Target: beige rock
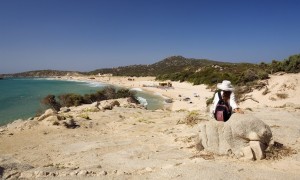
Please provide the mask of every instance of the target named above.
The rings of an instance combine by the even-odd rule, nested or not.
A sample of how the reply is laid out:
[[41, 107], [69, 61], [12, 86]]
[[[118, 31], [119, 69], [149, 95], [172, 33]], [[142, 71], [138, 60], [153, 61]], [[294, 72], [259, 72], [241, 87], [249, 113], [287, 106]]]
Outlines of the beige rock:
[[[211, 121], [206, 122], [200, 125], [200, 135], [201, 142], [205, 150], [218, 154], [224, 155], [226, 154], [233, 153], [238, 158], [241, 154], [245, 155], [244, 150], [246, 153], [246, 158], [251, 159], [249, 148], [248, 149], [250, 140], [254, 140], [263, 144], [269, 145], [272, 135], [272, 133], [269, 126], [262, 121], [248, 114], [233, 114], [229, 121], [225, 122]], [[260, 153], [258, 146], [253, 144], [258, 154], [258, 158], [261, 158], [265, 157], [263, 151], [266, 149], [262, 149]]]
[[262, 142], [256, 141], [250, 141], [250, 146], [252, 150], [254, 153], [254, 158], [257, 160], [261, 160], [265, 158], [266, 156], [264, 150], [265, 152], [266, 146], [261, 143]]
[[58, 113], [56, 113], [56, 112], [51, 109], [47, 109], [49, 110], [46, 110], [44, 114], [41, 115], [38, 119], [38, 121], [41, 121], [45, 119], [50, 116], [52, 116]]
[[242, 150], [242, 159], [245, 160], [254, 160], [254, 158], [252, 150], [250, 146], [246, 146], [248, 147], [244, 147]]
[[43, 124], [49, 126], [53, 126], [54, 124], [54, 122], [58, 122], [59, 120], [57, 116], [58, 115], [51, 115], [47, 117], [40, 122]]

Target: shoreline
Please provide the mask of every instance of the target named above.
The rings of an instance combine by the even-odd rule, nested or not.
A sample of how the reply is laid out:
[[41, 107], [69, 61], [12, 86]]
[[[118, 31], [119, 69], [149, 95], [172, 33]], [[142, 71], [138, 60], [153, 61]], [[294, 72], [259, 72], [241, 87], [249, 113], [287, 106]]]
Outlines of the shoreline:
[[[85, 178], [98, 179], [193, 179], [197, 176], [198, 179], [222, 179], [226, 177], [230, 179], [237, 179], [248, 177], [252, 179], [295, 179], [299, 178], [300, 142], [299, 126], [300, 108], [289, 106], [277, 108], [269, 106], [264, 107], [264, 101], [259, 108], [256, 103], [250, 100], [245, 102], [252, 104], [243, 107], [254, 107], [250, 110], [245, 110], [245, 114], [257, 117], [271, 127], [274, 141], [281, 143], [291, 151], [286, 155], [280, 155], [279, 159], [272, 159], [256, 161], [246, 161], [228, 156], [217, 155], [212, 153], [198, 150], [195, 143], [199, 133], [199, 124], [211, 120], [206, 111], [202, 111], [200, 106], [181, 99], [191, 95], [191, 101], [204, 102], [206, 95], [210, 97], [212, 93], [204, 86], [193, 86], [187, 83], [172, 82], [174, 89], [161, 89], [153, 87], [145, 87], [153, 92], [171, 95], [174, 99], [174, 105], [180, 108], [191, 108], [184, 111], [176, 110], [162, 110], [150, 111], [135, 105], [128, 103], [127, 99], [118, 99], [120, 106], [106, 109], [114, 100], [61, 109], [58, 113], [49, 111], [32, 120], [16, 121], [0, 128], [0, 168], [2, 172], [0, 178], [13, 177], [27, 179], [41, 178], [46, 179], [81, 179]], [[295, 97], [291, 95], [283, 100], [278, 100], [278, 104], [293, 102], [299, 92], [300, 83], [297, 79], [300, 75], [299, 73], [294, 81], [288, 82], [285, 78], [290, 79], [291, 76], [277, 77], [270, 80], [270, 93], [263, 98], [267, 99], [277, 93], [278, 87], [284, 93], [281, 87], [289, 87], [286, 92], [294, 91]], [[122, 77], [111, 79], [118, 85], [126, 85], [131, 88], [147, 83], [157, 83], [148, 78], [137, 78], [134, 83]], [[198, 124], [194, 125], [187, 124], [189, 115], [194, 114], [187, 110], [193, 111], [193, 107], [197, 109], [198, 115]], [[203, 88], [203, 93], [199, 93], [199, 97], [193, 97], [195, 90], [201, 91]], [[252, 93], [255, 98], [262, 93], [261, 89]], [[277, 78], [281, 78], [285, 85], [279, 84]], [[89, 77], [77, 77], [81, 80]], [[295, 83], [295, 87], [289, 86]]]
[[[206, 100], [212, 97], [214, 92], [208, 89], [206, 85], [192, 85], [191, 83], [183, 82], [176, 82], [172, 81], [172, 88], [159, 88], [158, 85], [160, 81], [156, 81], [154, 77], [138, 77], [116, 76], [99, 77], [97, 76], [60, 76], [58, 77], [53, 77], [37, 78], [39, 79], [43, 79], [63, 81], [69, 81], [89, 83], [91, 84], [98, 83], [106, 85], [110, 85], [132, 89], [140, 89], [146, 93], [159, 96], [164, 99], [163, 105], [163, 109], [173, 111], [178, 111], [183, 110], [190, 111], [209, 112], [208, 108], [206, 105]], [[246, 95], [260, 102], [255, 102], [250, 99], [240, 103], [239, 106], [243, 109], [250, 108], [272, 107], [277, 108], [275, 107], [293, 106], [297, 108], [299, 107], [298, 98], [300, 95], [296, 88], [299, 81], [300, 83], [300, 73], [296, 74], [271, 75], [267, 83], [270, 82], [269, 88], [271, 92], [266, 95], [262, 95], [263, 90], [256, 90]], [[275, 96], [279, 93], [284, 93], [289, 94], [287, 99], [281, 99]], [[166, 103], [167, 99], [171, 101], [171, 103]]]
[[[212, 97], [214, 92], [209, 91], [206, 85], [193, 85], [187, 82], [181, 82], [172, 81], [172, 88], [159, 88], [158, 86], [160, 81], [156, 81], [154, 77], [138, 77], [116, 76], [105, 77], [89, 76], [71, 76], [71, 80], [69, 76], [62, 76], [58, 79], [64, 80], [68, 80], [96, 82], [100, 82], [106, 84], [111, 84], [111, 85], [123, 87], [131, 89], [134, 88], [141, 88], [144, 92], [148, 92], [153, 94], [158, 95], [165, 99], [171, 99], [173, 103], [168, 103], [166, 108], [172, 111], [185, 110], [191, 111], [193, 110], [206, 111], [207, 109], [206, 104], [206, 100]], [[128, 80], [132, 78], [134, 80]]]
[[[45, 80], [46, 81], [57, 81], [74, 82], [83, 83], [84, 86], [93, 88], [93, 89], [97, 90], [97, 88], [102, 88], [105, 86], [114, 86], [117, 88], [123, 88], [124, 86], [112, 84], [110, 84], [106, 82], [92, 80], [87, 77], [83, 76], [83, 77], [72, 78], [66, 77], [61, 78], [55, 77], [35, 77], [27, 78], [29, 77], [21, 78], [16, 78], [17, 80], [20, 79], [31, 79], [35, 81]], [[22, 115], [22, 116], [15, 117], [14, 119], [1, 119], [3, 120], [3, 124], [0, 125], [0, 126], [4, 126], [18, 120], [28, 120], [34, 118], [36, 113], [26, 116]], [[143, 90], [143, 93], [139, 95], [142, 99], [145, 96], [148, 98], [146, 99], [151, 98], [152, 94], [153, 95], [152, 91]], [[159, 106], [159, 109], [163, 109], [163, 100], [161, 100], [161, 102]], [[159, 96], [156, 98], [160, 98], [163, 96]], [[150, 95], [145, 95], [145, 94], [149, 94]], [[35, 112], [39, 109], [36, 109]], [[50, 92], [49, 92], [50, 94], [52, 93]]]

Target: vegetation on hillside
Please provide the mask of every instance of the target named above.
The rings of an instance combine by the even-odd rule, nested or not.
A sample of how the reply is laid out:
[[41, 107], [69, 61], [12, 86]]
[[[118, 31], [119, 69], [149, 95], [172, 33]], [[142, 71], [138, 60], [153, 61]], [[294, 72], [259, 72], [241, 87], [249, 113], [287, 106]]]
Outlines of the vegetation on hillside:
[[263, 62], [259, 64], [243, 63], [233, 63], [221, 62], [204, 59], [197, 59], [187, 58], [180, 56], [173, 56], [153, 64], [149, 65], [133, 65], [114, 68], [98, 69], [94, 71], [82, 73], [78, 72], [66, 71], [44, 70], [40, 71], [32, 71], [14, 74], [13, 77], [42, 77], [71, 75], [90, 75], [107, 74], [111, 74], [115, 76], [156, 76], [157, 80], [188, 81], [196, 85], [201, 84], [213, 85], [220, 82], [225, 79], [230, 80], [235, 85], [246, 85], [257, 80], [268, 79], [268, 74], [272, 74], [281, 71], [289, 73], [295, 73], [300, 72], [300, 54], [290, 56], [290, 57], [282, 61], [273, 60], [271, 63], [265, 63]]
[[67, 71], [49, 70], [36, 70], [34, 71], [30, 71], [18, 73], [12, 74], [3, 75], [3, 76], [10, 77], [47, 77], [60, 76], [64, 76], [68, 75], [71, 76], [78, 75], [82, 75], [82, 73], [81, 72], [71, 71]]
[[188, 69], [181, 71], [170, 73], [161, 74], [156, 76], [156, 80], [163, 80], [182, 81], [180, 82], [186, 81], [190, 82], [196, 85], [201, 84], [213, 85], [221, 82], [225, 79], [230, 80], [233, 84], [238, 85], [246, 85], [255, 81], [260, 80], [267, 79], [269, 74], [275, 73], [281, 71], [289, 73], [296, 73], [300, 72], [300, 54], [291, 56], [287, 59], [280, 61], [273, 60], [272, 63], [267, 64], [265, 63], [256, 64], [244, 63], [229, 64], [217, 65], [206, 65], [196, 70]]
[[180, 72], [188, 69], [197, 70], [198, 66], [199, 67], [216, 64], [218, 65], [229, 64], [231, 63], [227, 63], [209, 60], [203, 59], [195, 59], [185, 58], [181, 56], [172, 56], [153, 64], [149, 65], [135, 65], [119, 67], [115, 68], [99, 69], [87, 73], [85, 73], [89, 75], [106, 74], [112, 74], [115, 76], [154, 76], [172, 73], [175, 72]]
[[202, 84], [213, 85], [220, 82], [225, 79], [230, 80], [234, 84], [245, 84], [251, 82], [255, 80], [264, 79], [268, 78], [268, 73], [261, 69], [258, 65], [250, 64], [234, 64], [236, 65], [212, 66], [206, 66], [196, 71], [189, 70], [156, 76], [156, 80], [164, 80], [181, 81], [179, 82], [187, 81], [192, 83], [196, 85]]
[[289, 58], [282, 61], [279, 61], [273, 60], [272, 63], [267, 66], [268, 69], [270, 73], [273, 73], [281, 71], [289, 73], [299, 73], [300, 71], [300, 54], [295, 55], [289, 57]]

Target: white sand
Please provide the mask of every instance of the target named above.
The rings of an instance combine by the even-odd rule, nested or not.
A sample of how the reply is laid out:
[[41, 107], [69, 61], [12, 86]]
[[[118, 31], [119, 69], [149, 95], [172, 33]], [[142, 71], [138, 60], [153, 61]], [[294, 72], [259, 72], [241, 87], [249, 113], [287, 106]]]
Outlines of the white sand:
[[[256, 90], [248, 95], [252, 96], [256, 100], [260, 102], [256, 104], [253, 100], [248, 100], [241, 104], [241, 106], [246, 107], [266, 107], [264, 106], [276, 107], [281, 106], [287, 103], [289, 103], [300, 104], [300, 73], [297, 74], [293, 74], [275, 75], [271, 75], [269, 80], [266, 81], [268, 84], [269, 93], [265, 95], [262, 94], [265, 89], [265, 88], [259, 91], [260, 90]], [[286, 94], [288, 97], [284, 99], [279, 98], [276, 94]]]
[[[0, 174], [6, 175], [21, 172], [21, 176], [30, 179], [39, 177], [43, 179], [59, 178], [64, 179], [82, 179], [88, 177], [92, 179], [230, 179], [299, 179], [300, 175], [300, 120], [300, 111], [297, 107], [300, 89], [299, 80], [300, 74], [279, 76], [272, 76], [269, 82], [270, 93], [264, 96], [260, 94], [263, 90], [251, 93], [260, 103], [249, 100], [241, 104], [242, 108], [252, 107], [252, 111], [245, 111], [258, 117], [270, 126], [272, 131], [274, 140], [292, 148], [297, 154], [277, 160], [247, 161], [243, 161], [229, 157], [217, 156], [211, 156], [207, 154], [199, 154], [195, 147], [194, 138], [197, 133], [197, 126], [188, 126], [184, 124], [176, 124], [188, 115], [189, 111], [149, 111], [141, 109], [117, 107], [110, 111], [89, 112], [83, 107], [79, 107], [72, 110], [73, 116], [79, 113], [87, 113], [92, 120], [79, 120], [81, 127], [76, 129], [67, 129], [61, 126], [54, 126], [43, 122], [35, 121], [16, 122], [4, 127], [0, 127]], [[205, 100], [213, 95], [205, 86], [193, 86], [187, 83], [172, 82], [174, 89], [160, 89], [152, 87], [142, 87], [143, 84], [152, 85], [158, 84], [153, 77], [137, 78], [133, 81], [128, 81], [126, 77], [101, 77], [94, 80], [133, 88], [137, 88], [158, 93], [175, 100], [171, 110], [185, 109], [190, 110], [199, 110], [202, 119], [210, 119], [205, 111], [206, 107]], [[34, 167], [28, 170], [11, 170], [7, 172], [1, 172], [1, 167], [11, 165], [16, 167], [19, 163], [24, 169], [24, 164], [28, 164]], [[281, 100], [269, 100], [270, 97], [279, 92], [288, 93], [288, 98]], [[290, 102], [297, 105], [282, 108], [274, 108]], [[192, 104], [181, 99], [190, 96]], [[194, 97], [194, 93], [198, 93], [201, 97]], [[87, 78], [76, 77], [76, 79], [86, 80]]]
[[[206, 111], [206, 99], [213, 97], [213, 92], [204, 85], [195, 85], [195, 86], [190, 83], [185, 82], [179, 83], [181, 82], [172, 82], [172, 87], [170, 88], [166, 87], [162, 88], [157, 87], [160, 81], [155, 81], [155, 77], [134, 77], [134, 81], [130, 81], [127, 79], [132, 77], [103, 77], [92, 76], [88, 77], [72, 77], [72, 80], [89, 81], [96, 81], [109, 84], [125, 87], [132, 89], [142, 90], [154, 93], [154, 94], [163, 96], [164, 97], [173, 99], [174, 102], [172, 103], [171, 110], [175, 111], [180, 109], [192, 111], [190, 110], [197, 110]], [[184, 98], [191, 98], [187, 101], [183, 101]], [[69, 79], [69, 77], [62, 77], [62, 79]], [[94, 78], [96, 79], [89, 79]]]

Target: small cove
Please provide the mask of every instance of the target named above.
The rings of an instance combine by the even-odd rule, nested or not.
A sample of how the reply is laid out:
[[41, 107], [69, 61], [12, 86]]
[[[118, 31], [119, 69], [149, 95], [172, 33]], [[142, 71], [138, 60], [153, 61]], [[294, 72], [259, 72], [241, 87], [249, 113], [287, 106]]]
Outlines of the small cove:
[[[40, 103], [41, 99], [49, 94], [58, 95], [66, 93], [74, 93], [83, 95], [86, 94], [93, 93], [104, 88], [105, 87], [110, 85], [98, 82], [74, 81], [60, 80], [41, 78], [8, 78], [0, 81], [0, 125], [4, 125], [18, 119], [27, 119], [36, 115], [41, 110], [46, 108]], [[160, 96], [152, 94], [148, 92], [141, 91], [137, 91], [136, 95], [142, 99], [147, 99], [147, 109], [152, 110], [159, 109], [163, 107], [163, 98]]]

